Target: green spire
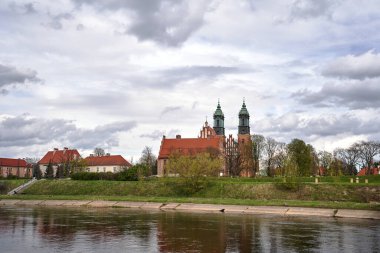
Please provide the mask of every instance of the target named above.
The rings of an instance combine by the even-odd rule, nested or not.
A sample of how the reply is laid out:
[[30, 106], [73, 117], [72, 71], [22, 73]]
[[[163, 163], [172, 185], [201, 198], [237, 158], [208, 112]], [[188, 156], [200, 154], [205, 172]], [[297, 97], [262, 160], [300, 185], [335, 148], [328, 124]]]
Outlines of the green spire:
[[239, 116], [244, 115], [248, 115], [249, 117], [249, 113], [246, 107], [245, 100], [245, 98], [243, 98], [243, 102], [242, 107], [239, 113]]
[[216, 116], [223, 116], [224, 118], [224, 115], [221, 109], [220, 102], [218, 98], [218, 103], [217, 108], [214, 114], [214, 118]]

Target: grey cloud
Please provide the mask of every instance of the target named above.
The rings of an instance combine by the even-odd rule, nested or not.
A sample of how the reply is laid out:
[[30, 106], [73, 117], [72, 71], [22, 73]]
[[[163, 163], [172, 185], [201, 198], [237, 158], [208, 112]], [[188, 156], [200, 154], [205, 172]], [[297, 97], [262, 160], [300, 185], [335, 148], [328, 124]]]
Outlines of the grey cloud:
[[321, 137], [336, 136], [341, 134], [360, 135], [367, 135], [369, 136], [378, 134], [378, 125], [376, 119], [374, 118], [368, 120], [364, 120], [354, 115], [348, 113], [341, 115], [324, 115], [315, 117], [308, 119], [303, 118], [297, 114], [288, 113], [277, 118], [269, 119], [258, 121], [255, 125], [255, 130], [264, 133], [271, 135], [289, 136], [289, 139], [297, 137], [308, 138], [312, 136], [317, 137]]
[[175, 111], [181, 110], [183, 108], [180, 106], [168, 106], [164, 108], [160, 114], [162, 116], [168, 113]]
[[83, 24], [78, 24], [76, 28], [77, 31], [81, 31], [85, 29], [83, 28], [85, 28]]
[[292, 5], [290, 11], [290, 20], [299, 19], [303, 19], [314, 18], [322, 16], [330, 16], [332, 11], [332, 7], [338, 2], [335, 0], [296, 0]]
[[61, 30], [63, 28], [62, 21], [64, 20], [68, 20], [73, 19], [73, 15], [69, 13], [60, 13], [62, 14], [54, 15], [49, 15], [51, 19], [51, 21], [46, 25], [49, 27], [56, 30]]
[[190, 37], [192, 33], [199, 29], [202, 26], [205, 13], [209, 11], [209, 7], [212, 5], [212, 1], [198, 1], [195, 3], [182, 0], [159, 0], [155, 1], [145, 0], [114, 0], [93, 2], [88, 0], [75, 0], [79, 5], [86, 4], [92, 5], [101, 10], [107, 9], [112, 10], [116, 10], [123, 9], [132, 12], [132, 23], [126, 32], [134, 34], [140, 41], [151, 40], [167, 46], [179, 46]]
[[157, 140], [161, 139], [164, 134], [165, 136], [165, 131], [156, 130], [150, 133], [141, 134], [140, 137], [143, 138], [148, 138], [153, 140]]
[[242, 73], [252, 71], [252, 70], [236, 67], [222, 66], [186, 66], [184, 67], [180, 67], [158, 71], [150, 72], [148, 74], [144, 72], [144, 76], [132, 76], [131, 79], [132, 81], [141, 85], [146, 86], [150, 88], [171, 88], [183, 82], [202, 79], [211, 80], [227, 74]]
[[9, 7], [13, 12], [21, 14], [33, 14], [37, 13], [37, 10], [35, 8], [35, 3], [33, 2], [31, 2], [23, 4], [18, 4], [14, 2], [11, 2], [9, 5]]
[[362, 80], [366, 78], [371, 78], [380, 77], [380, 54], [375, 53], [373, 50], [367, 52], [358, 56], [350, 55], [343, 57], [338, 58], [329, 63], [323, 67], [321, 72], [323, 76], [341, 78]]
[[358, 81], [348, 82], [344, 84], [326, 84], [318, 91], [301, 90], [291, 95], [291, 97], [297, 99], [300, 103], [320, 107], [346, 107], [352, 109], [377, 108], [380, 107], [380, 101], [379, 96], [380, 92], [379, 79], [373, 79], [375, 80]]
[[0, 93], [3, 94], [7, 94], [10, 86], [20, 84], [24, 84], [27, 82], [31, 82], [35, 83], [38, 82], [42, 82], [40, 81], [42, 80], [37, 77], [37, 72], [33, 70], [24, 70], [26, 71], [19, 70], [11, 66], [8, 66], [0, 64]]
[[117, 146], [118, 144], [118, 139], [115, 134], [119, 132], [127, 132], [136, 126], [136, 122], [132, 121], [118, 122], [95, 127], [94, 129], [88, 129], [78, 128], [72, 121], [61, 119], [53, 119], [33, 118], [27, 115], [22, 115], [15, 117], [8, 117], [0, 121], [0, 146], [5, 147], [21, 147], [44, 144], [55, 141], [65, 145], [77, 148], [90, 149], [98, 145], [106, 146], [111, 144]]

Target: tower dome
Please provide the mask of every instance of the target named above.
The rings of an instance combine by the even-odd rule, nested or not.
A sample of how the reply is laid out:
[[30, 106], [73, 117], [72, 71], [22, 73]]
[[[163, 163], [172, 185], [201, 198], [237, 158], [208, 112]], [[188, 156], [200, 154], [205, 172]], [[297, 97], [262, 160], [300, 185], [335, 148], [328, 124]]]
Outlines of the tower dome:
[[245, 103], [245, 99], [243, 99], [243, 103], [239, 113], [239, 119], [238, 134], [250, 134], [250, 129], [249, 120], [250, 116]]
[[214, 113], [213, 117], [214, 121], [213, 128], [215, 131], [217, 135], [225, 135], [224, 120], [224, 115], [221, 109], [220, 102], [218, 99], [218, 103], [217, 108]]

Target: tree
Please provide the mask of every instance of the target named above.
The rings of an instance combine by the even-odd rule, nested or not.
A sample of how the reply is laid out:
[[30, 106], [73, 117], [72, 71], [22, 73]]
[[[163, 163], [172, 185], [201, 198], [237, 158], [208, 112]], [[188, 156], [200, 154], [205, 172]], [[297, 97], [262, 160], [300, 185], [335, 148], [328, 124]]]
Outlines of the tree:
[[270, 177], [274, 176], [274, 159], [279, 147], [279, 143], [274, 139], [270, 137], [268, 137], [265, 142], [264, 149], [264, 151], [266, 156], [265, 163], [266, 161], [266, 166], [267, 176], [271, 176]]
[[55, 177], [58, 178], [63, 178], [64, 176], [64, 165], [62, 164], [60, 165], [58, 165], [56, 172], [56, 173]]
[[152, 149], [151, 147], [145, 146], [145, 147], [142, 152], [142, 155], [139, 161], [140, 163], [145, 165], [149, 168], [150, 174], [157, 174], [157, 157], [153, 154]]
[[334, 152], [336, 157], [343, 162], [343, 173], [347, 175], [356, 175], [357, 171], [356, 166], [358, 165], [359, 159], [359, 151], [358, 146], [354, 144], [350, 146], [350, 147], [346, 149], [340, 148], [335, 150]]
[[104, 156], [105, 154], [105, 153], [104, 149], [100, 148], [101, 147], [96, 147], [93, 152], [94, 152], [94, 156], [101, 157], [99, 156]]
[[41, 179], [42, 177], [42, 173], [38, 163], [34, 163], [36, 164], [33, 164], [33, 177], [35, 177], [37, 179]]
[[256, 177], [255, 164], [253, 153], [253, 145], [251, 141], [247, 141], [249, 142], [241, 143], [239, 145], [239, 162], [238, 162], [240, 169], [240, 175], [249, 176], [251, 176]]
[[[331, 152], [323, 151], [321, 151], [319, 152], [318, 153], [319, 167], [323, 169], [326, 174], [326, 172], [330, 175], [331, 175], [330, 171], [330, 167], [334, 160], [333, 154], [329, 153]], [[318, 173], [316, 173], [320, 176], [322, 176], [321, 173], [322, 173], [320, 169], [318, 169]]]
[[277, 152], [273, 158], [273, 165], [276, 169], [276, 174], [278, 175], [285, 176], [285, 171], [286, 159], [288, 158], [288, 154], [287, 150], [286, 143], [279, 142], [278, 145]]
[[252, 141], [252, 148], [254, 163], [254, 172], [257, 173], [259, 172], [260, 168], [260, 161], [262, 158], [262, 156], [264, 151], [265, 141], [265, 137], [261, 135], [252, 135], [251, 139]]
[[371, 171], [374, 161], [374, 157], [380, 154], [380, 144], [379, 142], [369, 141], [363, 141], [355, 144], [356, 147], [359, 151], [359, 157], [364, 167], [368, 168], [367, 169], [367, 175], [371, 173]]
[[306, 145], [304, 141], [299, 139], [293, 139], [288, 145], [288, 150], [290, 157], [294, 162], [297, 166], [297, 175], [300, 176], [308, 176], [310, 175], [314, 165], [313, 161], [312, 146], [310, 145]]
[[208, 177], [213, 176], [217, 176], [222, 164], [222, 160], [220, 157], [214, 158], [207, 152], [199, 153], [194, 156], [187, 155], [183, 155], [173, 152], [170, 156], [166, 168], [168, 173], [178, 175], [179, 177], [179, 181], [182, 192], [186, 194], [191, 194], [199, 191], [206, 185], [208, 181]]
[[45, 178], [51, 179], [54, 178], [54, 169], [52, 163], [48, 162], [50, 163], [48, 164], [45, 172]]

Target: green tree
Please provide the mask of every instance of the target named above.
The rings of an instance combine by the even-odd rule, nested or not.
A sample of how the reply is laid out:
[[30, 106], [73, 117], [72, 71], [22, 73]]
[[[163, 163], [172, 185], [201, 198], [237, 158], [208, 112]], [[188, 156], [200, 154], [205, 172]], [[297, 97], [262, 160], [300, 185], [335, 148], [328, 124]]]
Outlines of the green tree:
[[189, 156], [181, 155], [177, 153], [173, 153], [169, 158], [167, 168], [168, 173], [178, 175], [181, 189], [180, 190], [184, 193], [188, 195], [197, 192], [202, 189], [207, 185], [208, 181], [208, 177], [213, 176], [217, 176], [221, 168], [222, 164], [222, 159], [219, 157], [213, 158], [209, 153], [205, 152], [204, 153], [200, 153], [194, 156]]
[[35, 177], [37, 179], [41, 179], [42, 177], [42, 173], [40, 167], [38, 163], [34, 163], [36, 164], [33, 164], [33, 177]]
[[48, 163], [45, 173], [45, 178], [51, 179], [54, 178], [54, 170], [53, 166], [49, 161], [49, 165]]
[[313, 149], [311, 145], [306, 145], [306, 144], [303, 140], [297, 139], [293, 139], [288, 145], [288, 150], [290, 157], [294, 162], [297, 166], [297, 176], [309, 176], [313, 170], [314, 168], [313, 153]]

